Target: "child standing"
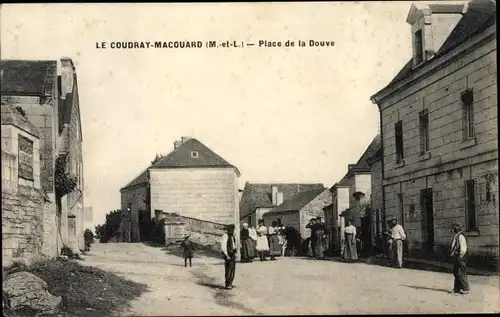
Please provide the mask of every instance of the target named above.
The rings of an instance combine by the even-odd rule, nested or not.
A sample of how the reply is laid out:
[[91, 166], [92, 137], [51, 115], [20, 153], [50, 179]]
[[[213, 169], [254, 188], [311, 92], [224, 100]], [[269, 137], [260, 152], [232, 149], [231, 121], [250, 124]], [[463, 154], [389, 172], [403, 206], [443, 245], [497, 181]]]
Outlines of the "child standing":
[[189, 260], [189, 266], [192, 267], [192, 260], [194, 248], [194, 246], [191, 240], [189, 235], [183, 239], [181, 243], [181, 247], [183, 250], [183, 254], [185, 266], [186, 268], [187, 266], [188, 258]]

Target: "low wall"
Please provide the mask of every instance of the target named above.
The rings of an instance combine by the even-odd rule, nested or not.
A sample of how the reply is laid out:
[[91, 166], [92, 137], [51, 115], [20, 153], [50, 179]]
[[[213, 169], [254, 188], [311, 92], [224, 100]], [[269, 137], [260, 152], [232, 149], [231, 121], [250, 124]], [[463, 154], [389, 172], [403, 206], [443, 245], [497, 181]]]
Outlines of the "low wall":
[[45, 206], [45, 201], [42, 194], [37, 190], [27, 186], [18, 186], [16, 191], [9, 191], [2, 188], [2, 261], [4, 266], [8, 266], [16, 259], [21, 259], [29, 264], [42, 256], [43, 234], [43, 210]]
[[[166, 241], [168, 242], [170, 237], [169, 233], [174, 231], [167, 228], [175, 226], [182, 227], [182, 229], [178, 231], [184, 234], [190, 235], [191, 240], [195, 243], [203, 246], [215, 252], [221, 252], [220, 243], [221, 237], [225, 231], [226, 225], [216, 223], [187, 217], [180, 216], [175, 214], [168, 214], [164, 216], [165, 222]], [[173, 237], [174, 241], [177, 237]]]

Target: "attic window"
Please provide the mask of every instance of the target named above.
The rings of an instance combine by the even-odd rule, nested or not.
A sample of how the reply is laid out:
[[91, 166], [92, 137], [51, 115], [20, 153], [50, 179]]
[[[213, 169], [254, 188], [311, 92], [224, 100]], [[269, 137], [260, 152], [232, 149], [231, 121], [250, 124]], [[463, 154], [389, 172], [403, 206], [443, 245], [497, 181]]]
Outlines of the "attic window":
[[417, 30], [419, 31], [416, 31], [414, 36], [415, 54], [415, 65], [417, 65], [423, 62], [423, 41], [422, 30]]
[[199, 156], [198, 152], [196, 151], [192, 151], [191, 154], [191, 158], [198, 158]]

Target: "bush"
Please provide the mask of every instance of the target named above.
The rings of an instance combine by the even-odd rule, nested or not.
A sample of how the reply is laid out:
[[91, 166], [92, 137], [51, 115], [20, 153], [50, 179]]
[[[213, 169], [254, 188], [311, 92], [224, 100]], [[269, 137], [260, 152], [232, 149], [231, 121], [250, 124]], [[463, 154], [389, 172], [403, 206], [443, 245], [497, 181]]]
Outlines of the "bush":
[[165, 219], [161, 219], [160, 221], [156, 222], [155, 221], [153, 232], [152, 230], [151, 237], [151, 241], [163, 245], [166, 243], [165, 238]]
[[105, 222], [103, 225], [96, 226], [96, 233], [99, 237], [99, 240], [102, 244], [107, 242], [116, 235], [119, 231], [122, 218], [122, 214], [121, 210], [114, 210], [107, 214]]

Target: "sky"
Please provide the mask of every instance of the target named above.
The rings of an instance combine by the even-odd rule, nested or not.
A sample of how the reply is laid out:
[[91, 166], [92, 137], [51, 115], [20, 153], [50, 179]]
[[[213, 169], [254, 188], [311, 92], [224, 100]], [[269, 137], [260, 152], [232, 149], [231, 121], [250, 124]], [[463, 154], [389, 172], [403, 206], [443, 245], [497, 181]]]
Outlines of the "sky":
[[[109, 211], [120, 208], [120, 189], [146, 168], [157, 153], [167, 154], [173, 150], [173, 142], [183, 136], [195, 137], [241, 170], [240, 189], [247, 182], [320, 182], [330, 187], [347, 173], [347, 165], [357, 161], [379, 130], [379, 111], [369, 98], [389, 83], [411, 56], [411, 33], [406, 18], [412, 2], [386, 2], [181, 4], [23, 4], [1, 5], [1, 59], [57, 60], [68, 55], [74, 61], [78, 78], [84, 154], [84, 204], [93, 208], [93, 224], [102, 223]], [[131, 41], [168, 41], [172, 40], [257, 42], [261, 40], [274, 41], [335, 41], [334, 47], [271, 47], [168, 49], [98, 49], [95, 42]]]

